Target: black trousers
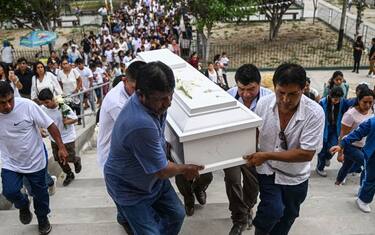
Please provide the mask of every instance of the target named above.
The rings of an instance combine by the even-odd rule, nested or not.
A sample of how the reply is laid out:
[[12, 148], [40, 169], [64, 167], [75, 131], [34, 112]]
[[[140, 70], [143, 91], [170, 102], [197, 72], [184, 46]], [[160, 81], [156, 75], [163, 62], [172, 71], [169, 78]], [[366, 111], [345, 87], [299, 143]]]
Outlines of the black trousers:
[[358, 54], [354, 54], [354, 62], [353, 71], [354, 71], [358, 72], [359, 70], [360, 62], [361, 58], [361, 54], [357, 55]]
[[[69, 103], [68, 104], [72, 110], [76, 113], [77, 116], [80, 116], [81, 114], [80, 102], [79, 104], [75, 104], [74, 102], [71, 102]], [[81, 118], [78, 118], [78, 121], [81, 121]]]
[[194, 205], [194, 200], [195, 202], [194, 195], [194, 191], [206, 191], [206, 190], [213, 179], [213, 177], [212, 173], [207, 173], [200, 175], [195, 181], [191, 181], [184, 179], [186, 178], [182, 175], [178, 175], [175, 177], [175, 181], [178, 188], [179, 192], [183, 195], [185, 203], [186, 204]]
[[308, 189], [308, 180], [305, 181], [297, 185], [283, 185], [275, 184], [275, 175], [265, 175], [259, 174], [258, 176], [260, 188], [260, 202], [258, 206], [256, 216], [253, 221], [254, 226], [262, 231], [266, 234], [273, 235], [287, 235], [295, 220], [299, 216], [300, 206], [306, 198]]
[[259, 187], [258, 182], [257, 175], [256, 171], [254, 167], [249, 167], [245, 165], [238, 166], [224, 169], [225, 177], [225, 183], [226, 191], [229, 202], [229, 209], [232, 215], [231, 216], [233, 223], [246, 224], [249, 216], [250, 211], [254, 206], [256, 204], [259, 191]]

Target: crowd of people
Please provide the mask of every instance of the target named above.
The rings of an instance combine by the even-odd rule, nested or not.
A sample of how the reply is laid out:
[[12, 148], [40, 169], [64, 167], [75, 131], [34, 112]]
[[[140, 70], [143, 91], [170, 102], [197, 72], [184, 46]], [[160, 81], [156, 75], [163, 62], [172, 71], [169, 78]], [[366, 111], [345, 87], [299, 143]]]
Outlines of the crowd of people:
[[[2, 168], [3, 195], [19, 209], [19, 219], [24, 224], [31, 223], [30, 201], [21, 189], [24, 185], [28, 194], [33, 197], [34, 206], [41, 234], [48, 234], [52, 229], [47, 216], [49, 212], [49, 196], [55, 192], [56, 178], [48, 174], [47, 165], [48, 154], [41, 138], [49, 136], [54, 159], [58, 162], [66, 176], [62, 185], [68, 186], [82, 169], [81, 160], [75, 153], [75, 126], [81, 123], [80, 118], [86, 108], [95, 111], [100, 107], [97, 149], [98, 164], [104, 176], [107, 189], [117, 208], [117, 220], [128, 234], [179, 234], [185, 215], [193, 216], [195, 200], [202, 205], [206, 203], [209, 186], [213, 178], [213, 173], [198, 174], [205, 166], [174, 163], [170, 156], [170, 145], [164, 137], [167, 110], [171, 104], [175, 83], [173, 72], [168, 66], [160, 62], [146, 63], [135, 59], [137, 53], [152, 50], [166, 48], [178, 55], [186, 58], [188, 63], [200, 71], [234, 98], [262, 118], [263, 122], [259, 129], [258, 152], [245, 157], [247, 164], [224, 169], [224, 181], [233, 225], [229, 230], [230, 235], [241, 234], [244, 230], [253, 226], [257, 235], [276, 234], [288, 234], [307, 195], [311, 160], [317, 155], [316, 173], [325, 178], [328, 174], [324, 169], [330, 166], [331, 159], [337, 152], [337, 159], [342, 165], [334, 183], [342, 186], [350, 173], [360, 173], [360, 187], [356, 203], [362, 212], [370, 212], [375, 190], [374, 176], [375, 144], [374, 89], [368, 84], [359, 84], [356, 88], [356, 97], [350, 97], [350, 90], [341, 71], [336, 71], [324, 86], [322, 95], [312, 87], [303, 67], [296, 64], [282, 64], [274, 72], [271, 88], [261, 87], [261, 75], [256, 65], [244, 64], [235, 71], [235, 87], [229, 88], [227, 72], [230, 61], [225, 52], [214, 56], [213, 60], [207, 64], [207, 70], [203, 70], [198, 55], [194, 51], [189, 57], [192, 34], [189, 15], [176, 22], [176, 12], [181, 9], [177, 7], [167, 10], [159, 2], [139, 1], [133, 6], [123, 5], [110, 17], [102, 12], [105, 20], [97, 35], [91, 32], [78, 44], [73, 41], [63, 44], [61, 52], [52, 51], [46, 63], [36, 62], [31, 66], [25, 58], [19, 58], [14, 65], [10, 60], [0, 64], [0, 129], [0, 145]], [[183, 197], [183, 205], [168, 180], [175, 177], [177, 187]], [[260, 198], [256, 213], [252, 211]], [[83, 91], [82, 97], [75, 95]]]

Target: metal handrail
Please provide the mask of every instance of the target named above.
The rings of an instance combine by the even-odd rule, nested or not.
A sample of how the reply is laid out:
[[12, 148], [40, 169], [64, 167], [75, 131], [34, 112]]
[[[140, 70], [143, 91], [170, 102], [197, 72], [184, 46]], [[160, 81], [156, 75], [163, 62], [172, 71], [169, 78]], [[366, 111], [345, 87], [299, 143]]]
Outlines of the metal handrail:
[[93, 110], [95, 111], [87, 114], [84, 114], [84, 110], [83, 106], [84, 96], [85, 93], [91, 92], [95, 90], [100, 88], [101, 89], [102, 99], [104, 98], [103, 87], [109, 85], [109, 91], [112, 87], [111, 86], [111, 81], [109, 81], [96, 86], [95, 86], [85, 90], [81, 91], [80, 92], [65, 96], [63, 96], [64, 99], [71, 98], [73, 98], [79, 96], [80, 102], [80, 115], [78, 115], [78, 118], [81, 118], [83, 128], [85, 128], [86, 124], [85, 120], [85, 116], [90, 116], [97, 113], [97, 109]]

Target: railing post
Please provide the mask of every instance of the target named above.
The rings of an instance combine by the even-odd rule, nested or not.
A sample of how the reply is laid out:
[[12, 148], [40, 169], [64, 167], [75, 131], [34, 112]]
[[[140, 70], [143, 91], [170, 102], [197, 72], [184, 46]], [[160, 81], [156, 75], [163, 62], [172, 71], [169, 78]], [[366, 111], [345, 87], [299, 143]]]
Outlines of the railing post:
[[84, 97], [84, 93], [82, 93], [79, 95], [80, 97], [79, 96], [80, 100], [80, 111], [81, 117], [83, 128], [85, 128], [85, 118], [83, 104]]

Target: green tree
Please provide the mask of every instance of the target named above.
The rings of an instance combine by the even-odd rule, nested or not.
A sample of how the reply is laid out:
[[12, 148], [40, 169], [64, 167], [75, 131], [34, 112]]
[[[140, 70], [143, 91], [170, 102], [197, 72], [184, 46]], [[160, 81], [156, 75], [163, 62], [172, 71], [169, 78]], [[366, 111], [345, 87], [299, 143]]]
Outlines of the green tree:
[[[8, 20], [22, 27], [23, 26], [28, 27], [32, 29], [39, 29], [43, 30], [54, 31], [56, 25], [51, 23], [56, 21], [60, 14], [60, 0], [14, 0], [8, 1], [0, 0], [0, 21]], [[27, 23], [31, 23], [31, 27], [26, 24]]]
[[273, 40], [278, 36], [279, 30], [283, 21], [283, 19], [282, 21], [283, 16], [289, 8], [295, 1], [296, 0], [257, 0], [258, 2], [261, 13], [265, 14], [266, 17], [270, 24], [269, 40]]
[[191, 13], [195, 18], [195, 23], [197, 31], [198, 46], [201, 39], [203, 46], [202, 54], [204, 58], [208, 61], [210, 40], [212, 34], [212, 30], [216, 23], [226, 21], [226, 20], [235, 18], [239, 19], [247, 15], [253, 14], [254, 10], [250, 6], [253, 0], [238, 0], [234, 1], [226, 0], [190, 0], [185, 3]]

